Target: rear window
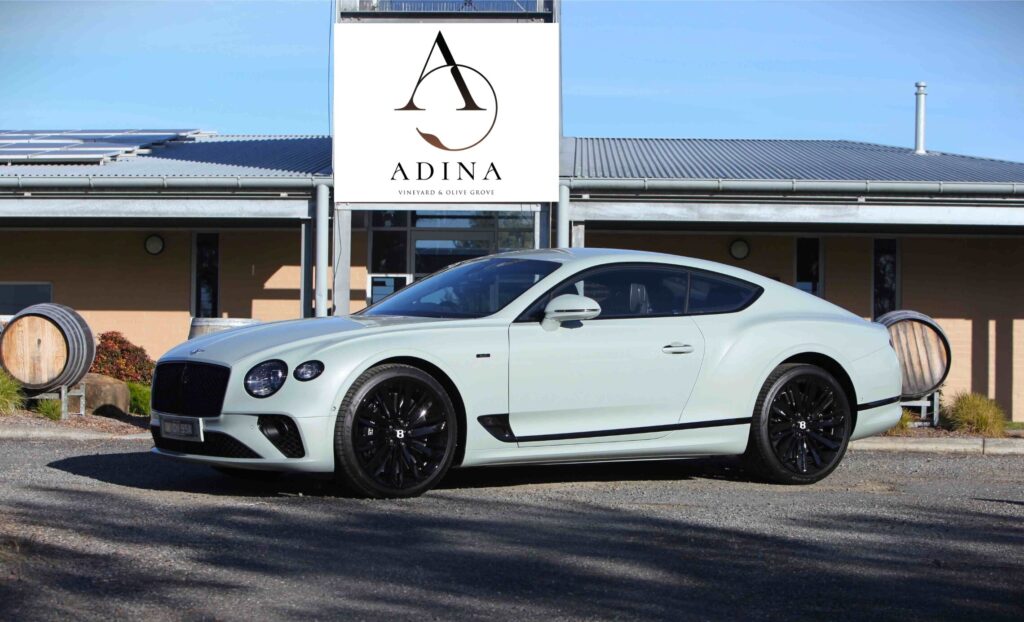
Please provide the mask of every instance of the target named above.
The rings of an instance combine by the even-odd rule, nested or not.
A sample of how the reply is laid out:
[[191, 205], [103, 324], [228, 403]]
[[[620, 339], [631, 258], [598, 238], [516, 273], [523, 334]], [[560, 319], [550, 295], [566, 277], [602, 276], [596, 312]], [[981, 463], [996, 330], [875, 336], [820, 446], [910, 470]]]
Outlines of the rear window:
[[735, 312], [744, 308], [753, 302], [762, 290], [758, 286], [722, 275], [714, 275], [694, 271], [691, 276], [687, 310], [688, 315]]

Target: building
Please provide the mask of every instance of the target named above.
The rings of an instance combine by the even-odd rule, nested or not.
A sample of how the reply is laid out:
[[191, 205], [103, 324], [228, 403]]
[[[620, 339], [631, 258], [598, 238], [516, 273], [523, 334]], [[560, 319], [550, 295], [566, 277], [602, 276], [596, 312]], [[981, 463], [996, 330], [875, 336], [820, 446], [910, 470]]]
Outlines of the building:
[[[740, 266], [794, 285], [869, 318], [894, 308], [913, 308], [935, 317], [947, 332], [955, 352], [947, 389], [980, 391], [997, 399], [1019, 420], [1024, 418], [1024, 298], [1017, 273], [1024, 264], [1024, 164], [844, 141], [668, 140], [565, 138], [560, 155], [573, 245], [635, 248], [695, 256]], [[9, 314], [30, 303], [52, 299], [80, 310], [96, 331], [119, 330], [157, 356], [187, 336], [191, 317], [251, 317], [266, 321], [313, 315], [316, 188], [330, 185], [330, 140], [325, 137], [218, 136], [201, 134], [174, 139], [141, 153], [99, 164], [19, 164], [0, 167], [0, 314]], [[350, 234], [335, 246], [348, 249], [348, 310], [358, 310], [374, 297], [455, 261], [507, 249], [540, 246], [559, 227], [549, 211], [468, 211], [432, 205], [427, 210], [354, 212]]]
[[[552, 245], [626, 247], [688, 255], [737, 265], [796, 286], [870, 319], [895, 308], [912, 308], [938, 319], [952, 343], [953, 363], [946, 391], [971, 390], [995, 397], [1015, 419], [1024, 421], [1024, 298], [1018, 273], [1024, 262], [1024, 164], [926, 151], [923, 140], [923, 88], [919, 88], [918, 145], [906, 148], [844, 141], [563, 138], [560, 150], [560, 202], [535, 206], [434, 204], [406, 205], [407, 209], [338, 209], [331, 203], [331, 140], [323, 136], [225, 136], [195, 131], [51, 132], [29, 137], [0, 133], [0, 315], [9, 315], [31, 303], [53, 300], [79, 309], [97, 333], [117, 329], [156, 357], [187, 336], [192, 317], [250, 317], [265, 321], [351, 311], [451, 262], [504, 250]], [[433, 2], [352, 1], [341, 8], [426, 19]], [[551, 19], [558, 3], [531, 2], [529, 16], [516, 15], [520, 3], [480, 1], [474, 6], [493, 9], [486, 19]], [[458, 11], [468, 5], [456, 1], [444, 10]]]

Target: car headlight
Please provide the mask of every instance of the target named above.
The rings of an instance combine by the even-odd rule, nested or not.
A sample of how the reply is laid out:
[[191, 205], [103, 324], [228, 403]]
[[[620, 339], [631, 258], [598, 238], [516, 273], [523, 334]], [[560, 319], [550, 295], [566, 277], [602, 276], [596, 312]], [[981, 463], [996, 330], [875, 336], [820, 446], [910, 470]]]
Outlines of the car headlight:
[[283, 385], [287, 377], [288, 369], [285, 362], [278, 360], [270, 360], [259, 364], [252, 368], [245, 376], [244, 383], [247, 393], [256, 398], [264, 398], [274, 395]]
[[318, 377], [324, 370], [324, 365], [321, 361], [315, 360], [311, 360], [298, 365], [293, 372], [293, 376], [298, 380], [303, 382], [312, 380]]

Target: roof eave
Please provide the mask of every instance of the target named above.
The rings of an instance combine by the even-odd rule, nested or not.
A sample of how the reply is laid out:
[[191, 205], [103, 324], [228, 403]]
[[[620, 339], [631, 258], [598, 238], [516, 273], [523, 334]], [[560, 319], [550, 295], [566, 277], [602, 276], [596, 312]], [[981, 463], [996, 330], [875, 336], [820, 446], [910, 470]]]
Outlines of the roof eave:
[[754, 192], [788, 194], [808, 193], [952, 195], [1024, 196], [1024, 183], [1006, 182], [958, 182], [822, 180], [690, 179], [634, 178], [571, 178], [562, 178], [561, 183], [569, 186], [570, 190], [580, 192], [661, 193], [682, 192]]
[[217, 190], [311, 190], [320, 185], [333, 186], [333, 176], [234, 177], [228, 176], [206, 177], [179, 177], [157, 176], [120, 177], [87, 176], [67, 177], [35, 176], [0, 177], [0, 190], [23, 190], [46, 189], [72, 190], [76, 189], [93, 190], [172, 190], [176, 189]]

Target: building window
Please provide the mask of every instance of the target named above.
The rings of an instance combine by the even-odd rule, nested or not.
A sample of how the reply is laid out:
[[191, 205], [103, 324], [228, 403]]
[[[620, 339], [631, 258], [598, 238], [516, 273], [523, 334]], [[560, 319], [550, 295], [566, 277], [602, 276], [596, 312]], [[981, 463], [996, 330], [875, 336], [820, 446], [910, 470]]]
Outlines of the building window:
[[796, 242], [796, 287], [811, 294], [819, 297], [823, 295], [823, 276], [820, 238], [798, 238]]
[[198, 233], [195, 238], [194, 281], [195, 285], [194, 298], [194, 316], [202, 318], [218, 317], [219, 281], [219, 235], [215, 233]]
[[900, 262], [898, 241], [894, 239], [876, 239], [874, 243], [873, 260], [873, 317], [877, 318], [882, 315], [899, 308], [900, 300]]
[[[368, 291], [373, 292], [370, 300], [377, 300], [380, 294], [396, 290], [416, 278], [420, 278], [458, 262], [499, 252], [532, 248], [534, 244], [534, 216], [532, 212], [503, 212], [460, 210], [378, 210], [372, 212], [368, 220], [371, 224], [369, 258]], [[390, 277], [407, 277], [398, 280]], [[389, 277], [377, 281], [377, 277]]]
[[52, 302], [52, 285], [48, 283], [0, 283], [0, 316], [7, 315], [14, 315], [26, 308], [35, 304]]

